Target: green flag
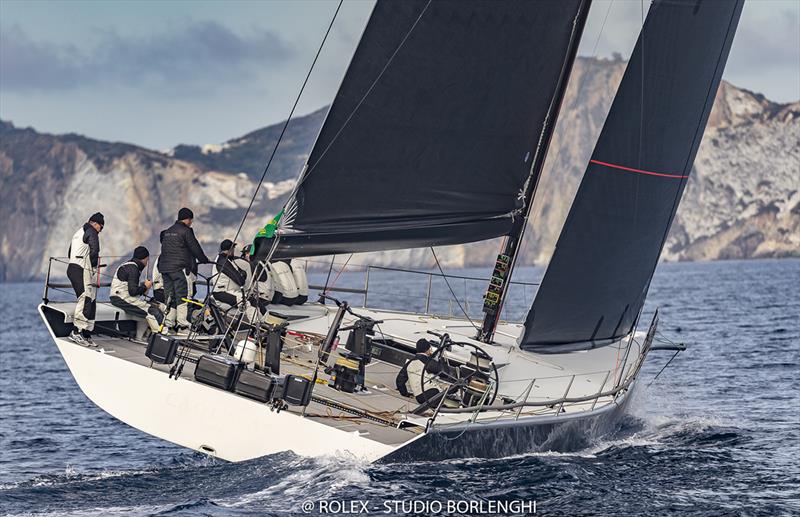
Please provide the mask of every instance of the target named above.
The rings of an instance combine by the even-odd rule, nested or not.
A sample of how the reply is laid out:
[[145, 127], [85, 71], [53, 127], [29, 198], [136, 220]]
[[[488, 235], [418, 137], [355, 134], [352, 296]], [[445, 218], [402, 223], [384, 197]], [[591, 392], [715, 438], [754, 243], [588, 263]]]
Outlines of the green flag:
[[283, 216], [284, 210], [282, 209], [279, 213], [268, 222], [263, 228], [259, 230], [254, 238], [253, 243], [251, 247], [250, 253], [251, 255], [255, 254], [256, 246], [256, 239], [263, 238], [270, 239], [274, 237], [280, 220]]

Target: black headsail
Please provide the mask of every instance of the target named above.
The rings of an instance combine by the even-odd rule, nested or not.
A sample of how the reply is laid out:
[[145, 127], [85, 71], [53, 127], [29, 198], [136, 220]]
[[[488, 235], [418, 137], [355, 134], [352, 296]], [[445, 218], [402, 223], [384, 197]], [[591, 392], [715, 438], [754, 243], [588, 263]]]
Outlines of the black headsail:
[[526, 322], [520, 348], [542, 352], [558, 352], [604, 345], [631, 332], [640, 311], [699, 146], [738, 23], [743, 0], [656, 0], [652, 5], [541, 284]]
[[307, 163], [300, 185], [285, 210], [276, 257], [297, 256], [419, 247], [470, 242], [502, 236], [510, 232], [513, 217], [522, 212], [521, 197], [562, 70], [575, 41], [576, 18], [588, 11], [588, 0], [534, 2], [510, 0], [495, 1], [405, 0], [378, 1]]

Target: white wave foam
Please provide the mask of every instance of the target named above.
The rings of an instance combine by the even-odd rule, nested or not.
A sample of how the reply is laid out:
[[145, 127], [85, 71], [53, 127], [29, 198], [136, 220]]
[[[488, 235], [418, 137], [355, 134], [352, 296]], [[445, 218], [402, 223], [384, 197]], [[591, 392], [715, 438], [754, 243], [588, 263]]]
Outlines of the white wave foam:
[[[277, 482], [251, 494], [239, 494], [234, 498], [215, 501], [218, 505], [228, 507], [242, 507], [269, 502], [271, 510], [296, 510], [296, 502], [299, 497], [312, 493], [319, 498], [329, 497], [345, 486], [353, 485], [364, 486], [369, 482], [369, 476], [365, 473], [370, 463], [349, 455], [337, 455], [314, 458], [299, 458], [286, 466], [286, 470], [296, 470]], [[292, 508], [280, 508], [286, 504], [291, 504]], [[265, 478], [267, 482], [272, 480]]]

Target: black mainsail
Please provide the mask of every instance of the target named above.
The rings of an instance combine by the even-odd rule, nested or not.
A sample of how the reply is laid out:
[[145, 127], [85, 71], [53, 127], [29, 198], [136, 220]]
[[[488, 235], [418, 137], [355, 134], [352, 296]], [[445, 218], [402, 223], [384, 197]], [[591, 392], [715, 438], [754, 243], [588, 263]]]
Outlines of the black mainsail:
[[524, 217], [526, 181], [557, 90], [564, 62], [572, 57], [583, 25], [576, 21], [588, 11], [588, 0], [572, 0], [545, 2], [502, 1], [407, 0], [378, 1], [307, 162], [297, 190], [287, 205], [275, 257], [302, 256], [432, 246], [470, 242], [507, 235], [516, 216]]
[[629, 334], [635, 325], [693, 163], [718, 88], [743, 5], [743, 0], [656, 0], [651, 7], [546, 272], [525, 323], [525, 330], [519, 346], [529, 351], [558, 352], [604, 345]]

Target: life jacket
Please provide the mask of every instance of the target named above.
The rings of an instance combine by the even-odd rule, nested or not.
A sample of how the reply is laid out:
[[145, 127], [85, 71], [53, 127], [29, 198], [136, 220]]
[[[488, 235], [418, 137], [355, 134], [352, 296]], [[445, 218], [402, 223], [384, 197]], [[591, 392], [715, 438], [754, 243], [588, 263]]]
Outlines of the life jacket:
[[257, 264], [254, 273], [258, 272], [258, 276], [253, 278], [254, 284], [254, 291], [259, 298], [264, 300], [271, 301], [275, 293], [275, 288], [272, 276], [268, 267], [262, 262]]
[[245, 273], [245, 282], [243, 287], [246, 291], [250, 289], [253, 281], [252, 270], [248, 261], [242, 258], [234, 258], [234, 264]]
[[153, 264], [152, 277], [153, 287], [153, 291], [165, 288], [164, 287], [163, 278], [158, 268], [158, 258], [156, 258]]
[[216, 262], [212, 269], [215, 276], [219, 273], [213, 288], [213, 292], [223, 292], [235, 295], [239, 294], [248, 289], [251, 279], [251, 271], [248, 263], [244, 259], [230, 257], [228, 260], [229, 265], [239, 272], [244, 276], [245, 280], [243, 285], [239, 286], [236, 281], [224, 273], [220, 273], [219, 269]]
[[283, 298], [294, 299], [299, 295], [299, 291], [292, 269], [289, 264], [279, 261], [269, 263], [270, 275], [273, 279], [275, 291], [279, 292]]
[[73, 235], [69, 251], [69, 263], [79, 265], [82, 269], [91, 271], [93, 270], [90, 259], [90, 247], [88, 243], [84, 242], [85, 229], [82, 225]]
[[[397, 389], [403, 394], [404, 390], [408, 395], [417, 396], [423, 392], [422, 381], [422, 373], [430, 357], [423, 354], [416, 354], [413, 358], [408, 360], [401, 369], [396, 379]], [[435, 387], [432, 385], [429, 387]]]
[[309, 292], [309, 288], [306, 270], [306, 262], [302, 260], [292, 259], [290, 265], [297, 288], [299, 296], [308, 297]]
[[135, 268], [137, 286], [141, 272], [139, 264], [133, 260], [129, 260], [119, 266], [112, 278], [110, 289], [110, 295], [119, 297], [127, 301], [140, 299], [138, 298], [140, 297], [131, 295], [129, 289], [129, 283], [126, 277], [124, 280], [120, 278], [121, 271], [126, 271]]

